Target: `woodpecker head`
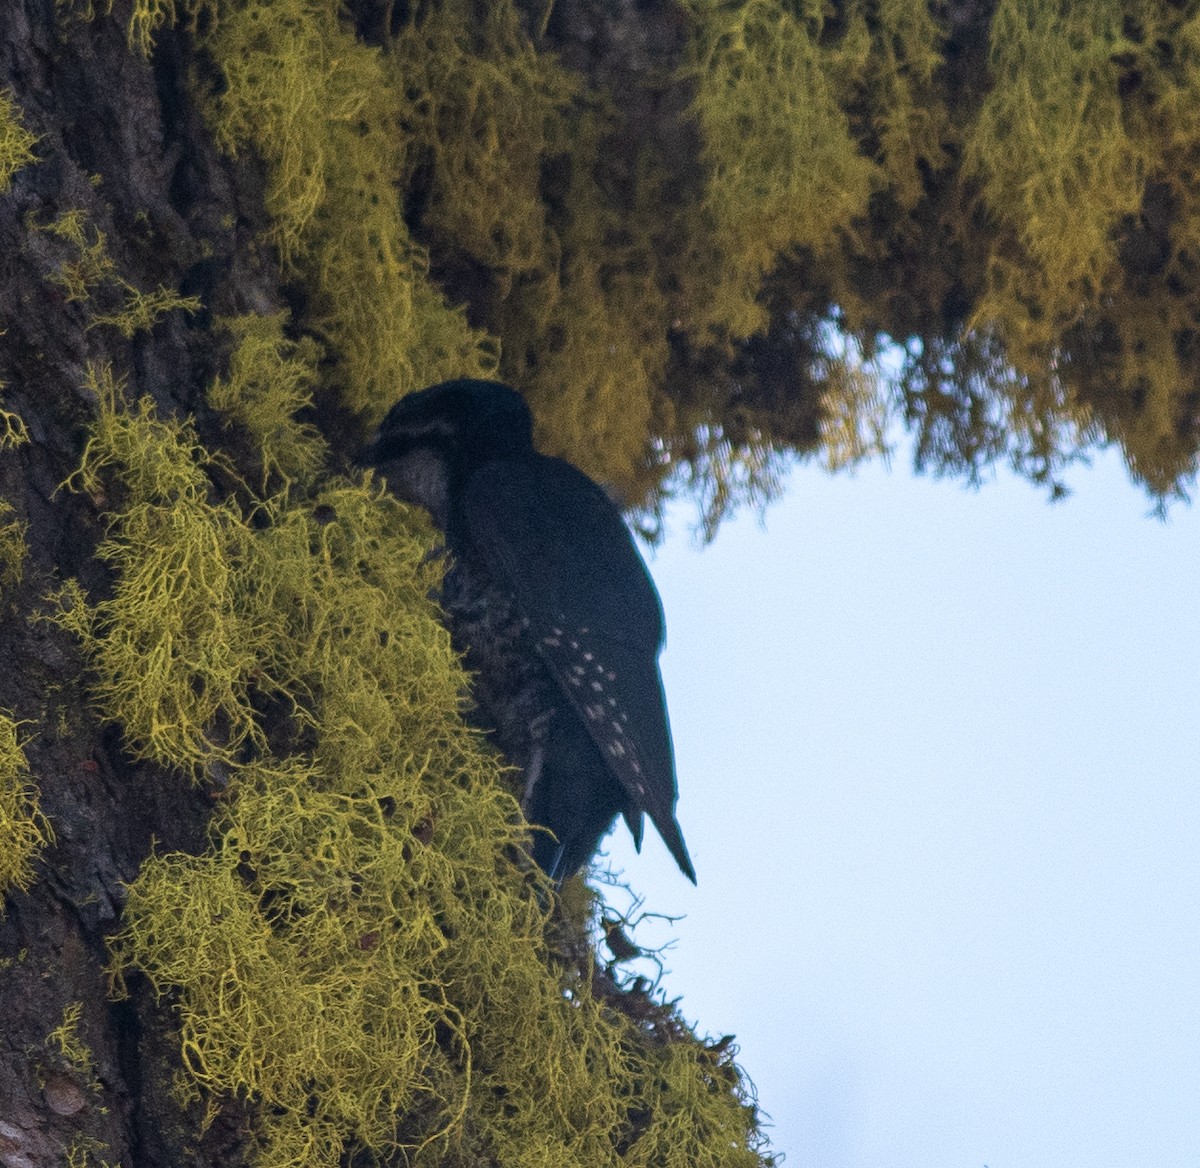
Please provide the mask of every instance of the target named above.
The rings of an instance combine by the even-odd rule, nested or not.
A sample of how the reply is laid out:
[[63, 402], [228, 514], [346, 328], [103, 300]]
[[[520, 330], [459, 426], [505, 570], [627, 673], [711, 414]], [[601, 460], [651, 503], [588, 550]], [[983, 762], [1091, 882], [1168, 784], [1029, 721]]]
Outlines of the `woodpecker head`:
[[460, 378], [403, 397], [385, 416], [376, 439], [359, 453], [355, 460], [358, 465], [378, 467], [395, 495], [428, 510], [438, 527], [447, 528], [451, 499], [470, 473], [485, 462], [497, 458], [518, 456], [532, 451], [532, 417], [521, 395], [502, 383]]

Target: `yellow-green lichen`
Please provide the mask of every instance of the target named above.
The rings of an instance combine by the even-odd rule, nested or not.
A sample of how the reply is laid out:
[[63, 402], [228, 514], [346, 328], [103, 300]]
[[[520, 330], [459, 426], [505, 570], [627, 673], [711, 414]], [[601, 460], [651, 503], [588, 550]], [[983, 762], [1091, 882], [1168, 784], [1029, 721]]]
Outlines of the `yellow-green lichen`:
[[48, 278], [63, 288], [68, 302], [88, 299], [93, 289], [114, 276], [115, 265], [107, 250], [107, 239], [103, 232], [90, 221], [86, 212], [77, 208], [65, 212], [52, 222], [43, 225], [33, 224], [41, 231], [68, 242], [76, 249], [77, 256], [59, 264]]
[[199, 310], [201, 303], [197, 296], [183, 297], [162, 285], [150, 292], [143, 292], [119, 276], [117, 281], [124, 298], [124, 304], [119, 312], [108, 314], [97, 314], [92, 317], [89, 327], [107, 325], [116, 328], [125, 339], [132, 338], [138, 331], [148, 331], [167, 313], [180, 310], [193, 313]]
[[28, 889], [34, 878], [33, 864], [42, 848], [53, 840], [53, 832], [49, 823], [39, 810], [37, 792], [29, 780], [29, 766], [19, 734], [20, 724], [7, 712], [0, 710], [0, 913], [3, 912], [3, 895], [11, 889]]
[[1126, 8], [1116, 0], [1082, 6], [1053, 2], [1030, 5], [1019, 0], [1002, 0], [992, 21], [991, 61], [994, 83], [979, 112], [967, 152], [967, 173], [982, 179], [982, 196], [991, 212], [1002, 219], [1025, 254], [996, 249], [989, 260], [989, 289], [975, 313], [981, 325], [1002, 321], [1022, 344], [1048, 344], [1101, 296], [1115, 267], [1114, 229], [1121, 218], [1139, 211], [1149, 160], [1144, 144], [1128, 134], [1119, 87], [1120, 73], [1116, 60], [1127, 46], [1122, 31]]
[[[702, 54], [729, 65], [730, 53], [703, 40], [685, 82], [706, 98], [714, 134], [731, 103], [747, 112], [732, 136], [745, 161], [726, 165], [714, 154], [704, 202], [679, 198], [678, 182], [647, 149], [638, 158], [616, 102], [530, 40], [519, 6], [505, 0], [481, 8], [465, 0], [445, 0], [395, 13], [372, 28], [380, 46], [362, 43], [332, 0], [227, 0], [213, 6], [198, 35], [222, 77], [202, 104], [218, 142], [234, 156], [251, 151], [267, 163], [265, 202], [285, 275], [305, 287], [304, 311], [295, 323], [323, 345], [322, 382], [369, 425], [401, 394], [445, 377], [496, 373], [519, 385], [534, 407], [542, 448], [570, 458], [634, 505], [650, 501], [670, 465], [663, 451], [688, 449], [693, 416], [666, 394], [672, 328], [708, 343], [710, 331], [741, 336], [764, 322], [758, 293], [779, 252], [806, 245], [830, 257], [864, 202], [873, 163], [855, 155], [841, 103], [851, 92], [850, 75], [866, 50], [860, 21], [846, 34], [828, 38], [813, 7], [783, 14], [788, 51], [774, 54], [774, 17], [761, 2], [732, 17], [750, 31], [750, 72], [740, 60], [712, 84]], [[408, 215], [457, 272], [476, 271], [473, 329], [430, 280], [427, 257], [405, 225], [405, 191], [421, 209]], [[776, 150], [795, 122], [803, 159], [795, 165]], [[805, 98], [795, 62], [809, 62], [822, 100]], [[726, 16], [701, 3], [701, 22], [720, 42]], [[788, 94], [791, 106], [768, 126], [757, 113], [779, 107], [775, 90]], [[917, 126], [894, 133], [897, 158], [904, 142], [919, 150]]]
[[48, 1034], [46, 1041], [48, 1047], [57, 1047], [56, 1052], [73, 1068], [86, 1077], [90, 1077], [95, 1069], [94, 1058], [90, 1049], [80, 1036], [78, 1027], [84, 1003], [77, 1001], [64, 1005], [62, 1020], [59, 1025]]
[[67, 302], [88, 300], [96, 289], [107, 284], [112, 295], [121, 297], [122, 306], [118, 312], [91, 314], [89, 327], [113, 326], [127, 339], [140, 331], [149, 330], [168, 312], [179, 310], [195, 313], [201, 306], [197, 297], [183, 297], [162, 286], [150, 292], [142, 292], [117, 272], [115, 263], [108, 252], [106, 236], [90, 219], [86, 211], [77, 208], [66, 211], [49, 224], [39, 224], [31, 217], [33, 227], [72, 245], [77, 254], [59, 264], [49, 275], [50, 280], [64, 289]]
[[324, 0], [248, 0], [223, 12], [206, 42], [225, 75], [221, 93], [207, 104], [218, 142], [231, 153], [254, 149], [268, 164], [267, 207], [285, 270], [304, 278], [312, 298], [305, 324], [325, 342], [336, 363], [332, 374], [347, 406], [379, 415], [399, 394], [449, 375], [486, 375], [495, 368], [494, 347], [467, 326], [464, 314], [448, 308], [427, 278], [425, 253], [408, 235], [396, 190], [403, 166], [405, 142], [400, 126], [400, 95], [402, 84], [380, 50], [363, 44], [341, 24], [337, 5]]
[[759, 1155], [746, 1144], [747, 1127], [752, 1121], [753, 1106], [743, 1098], [740, 1074], [728, 1055], [721, 1056], [694, 1040], [679, 1040], [642, 1049], [634, 1070], [635, 1080], [643, 1092], [640, 1102], [651, 1119], [622, 1160], [623, 1168], [756, 1168], [763, 1163]]
[[693, 105], [704, 141], [704, 158], [710, 170], [704, 198], [712, 229], [696, 239], [696, 247], [709, 253], [691, 256], [691, 277], [714, 283], [718, 294], [709, 297], [697, 287], [691, 297], [704, 319], [688, 323], [718, 327], [736, 337], [750, 336], [764, 328], [768, 315], [757, 299], [763, 277], [790, 248], [807, 247], [820, 256], [835, 250], [866, 210], [868, 196], [879, 180], [875, 164], [860, 152], [843, 105], [852, 80], [863, 68], [869, 45], [864, 24], [854, 17], [836, 45], [822, 43], [826, 8], [817, 0], [781, 4], [774, 0], [748, 0], [732, 5], [716, 0], [693, 0], [689, 5], [695, 19], [689, 74], [696, 87]]
[[554, 245], [542, 189], [545, 158], [565, 152], [571, 144], [569, 110], [582, 85], [549, 54], [539, 52], [521, 30], [521, 18], [511, 0], [498, 0], [481, 8], [468, 0], [445, 0], [413, 12], [390, 46], [389, 54], [406, 95], [401, 112], [409, 145], [406, 156], [409, 183], [416, 168], [429, 168], [431, 187], [424, 221], [489, 268], [515, 274], [543, 270]]
[[325, 461], [326, 447], [314, 425], [298, 421], [294, 415], [311, 405], [312, 393], [318, 379], [319, 346], [308, 337], [294, 342], [283, 337], [287, 313], [268, 316], [252, 314], [219, 322], [236, 340], [227, 377], [218, 379], [209, 390], [209, 403], [226, 417], [228, 424], [242, 428], [252, 441], [261, 470], [261, 489], [265, 494], [273, 481], [285, 486], [310, 480]]
[[[0, 451], [17, 447], [29, 441], [29, 436], [27, 428], [23, 420], [18, 414], [0, 407]], [[1, 391], [4, 383], [0, 383]]]
[[65, 1161], [66, 1168], [120, 1168], [108, 1159], [99, 1155], [99, 1153], [111, 1150], [108, 1143], [88, 1136], [76, 1135], [66, 1150]]
[[[878, 138], [878, 157], [889, 193], [905, 213], [911, 213], [925, 196], [926, 186], [920, 171], [942, 172], [951, 164], [950, 148], [960, 136], [952, 121], [946, 97], [936, 81], [944, 63], [942, 52], [945, 35], [927, 5], [901, 0], [880, 0], [875, 7], [870, 54], [861, 73], [863, 97], [869, 102]], [[900, 219], [901, 230], [913, 226]]]
[[861, 360], [836, 359], [828, 362], [822, 371], [821, 416], [820, 423], [822, 460], [829, 471], [837, 471], [853, 467], [868, 459], [887, 453], [887, 432], [892, 410], [879, 371], [866, 366]]
[[98, 676], [91, 694], [104, 717], [121, 722], [139, 754], [197, 773], [207, 766], [232, 760], [243, 744], [259, 737], [246, 694], [267, 632], [235, 606], [239, 556], [247, 534], [235, 502], [210, 503], [205, 461], [188, 424], [159, 416], [148, 398], [130, 408], [110, 368], [90, 368], [87, 388], [97, 396], [98, 416], [80, 468], [68, 482], [100, 499], [107, 496], [109, 478], [116, 475], [128, 506], [115, 513], [97, 553], [119, 576], [113, 597], [90, 605], [76, 582], [69, 582], [58, 594], [58, 621], [81, 637]]
[[645, 318], [614, 289], [606, 290], [602, 267], [589, 250], [582, 248], [559, 269], [544, 274], [536, 286], [526, 286], [523, 299], [506, 322], [507, 351], [506, 372], [524, 389], [536, 414], [538, 446], [548, 453], [567, 457], [600, 481], [620, 484], [632, 502], [640, 502], [654, 419], [653, 381], [662, 375], [667, 356], [665, 338], [657, 344], [644, 344]]
[[[28, 526], [24, 521], [14, 518], [17, 509], [7, 500], [0, 497], [0, 600], [6, 592], [15, 589], [19, 584], [23, 575], [24, 563], [28, 550], [25, 538]], [[29, 441], [28, 429], [19, 415], [0, 406], [0, 452], [17, 447]], [[5, 387], [0, 382], [0, 394]]]
[[490, 330], [502, 340], [500, 373], [524, 392], [534, 409], [540, 448], [570, 459], [632, 502], [643, 502], [662, 472], [652, 453], [652, 435], [669, 427], [674, 417], [661, 391], [666, 372], [671, 305], [661, 289], [672, 282], [675, 250], [663, 243], [664, 220], [670, 221], [671, 195], [660, 188], [653, 164], [621, 157], [629, 148], [615, 101], [592, 91], [552, 53], [531, 42], [511, 1], [489, 5], [484, 19], [468, 0], [443, 0], [411, 12], [388, 48], [404, 98], [400, 113], [406, 133], [405, 184], [425, 190], [420, 227], [484, 272], [490, 289], [476, 299]]
[[27, 131], [21, 123], [19, 111], [10, 90], [0, 90], [0, 195], [7, 193], [11, 187], [13, 175], [23, 167], [36, 160], [33, 148], [38, 140], [37, 136]]
[[[521, 1098], [557, 1028], [575, 1039], [580, 1012], [567, 1004], [545, 964], [542, 916], [524, 873], [505, 854], [523, 839], [515, 802], [497, 781], [497, 768], [458, 719], [462, 677], [426, 594], [438, 568], [426, 560], [427, 544], [408, 533], [401, 505], [345, 485], [327, 491], [305, 507], [270, 504], [251, 550], [238, 606], [274, 616], [275, 633], [259, 655], [263, 678], [287, 703], [272, 737], [294, 753], [231, 768], [232, 780], [212, 826], [213, 849], [204, 856], [152, 856], [132, 886], [117, 954], [178, 995], [185, 1089], [253, 1098], [263, 1104], [255, 1162], [261, 1166], [334, 1164], [352, 1143], [384, 1153], [398, 1144], [417, 1157], [423, 1147], [480, 1137], [467, 1117], [486, 1110], [492, 1076], [502, 1076], [506, 1094]], [[564, 1089], [586, 1100], [596, 1089], [591, 1078], [553, 1087], [536, 1108], [549, 1132]]]
[[[131, 48], [136, 47], [144, 56], [149, 56], [152, 50], [155, 34], [163, 27], [173, 24], [177, 17], [177, 13], [175, 0], [134, 0], [128, 31], [128, 41]], [[197, 3], [196, 8], [203, 6]]]
[[6, 500], [0, 497], [0, 600], [5, 593], [14, 589], [19, 585], [23, 575], [25, 558], [28, 550], [25, 538], [28, 525], [23, 521], [9, 517], [15, 513], [15, 508]]
[[[179, 7], [195, 10], [206, 6], [203, 0], [196, 2], [186, 1], [177, 6], [176, 0], [134, 0], [126, 28], [127, 43], [131, 49], [135, 49], [145, 56], [149, 56], [153, 49], [155, 36], [160, 29], [175, 23]], [[68, 17], [88, 22], [96, 19], [98, 10], [105, 16], [111, 16], [115, 0], [55, 0], [55, 8], [60, 17]]]
[[[426, 256], [408, 235], [394, 187], [410, 185], [418, 172], [431, 176], [426, 220], [516, 293], [491, 322], [511, 354], [501, 370], [527, 392], [537, 411], [543, 444], [640, 498], [645, 492], [655, 389], [666, 364], [666, 308], [656, 297], [653, 276], [622, 277], [623, 246], [610, 264], [595, 258], [631, 229], [630, 216], [606, 203], [590, 167], [600, 145], [601, 119], [572, 103], [579, 84], [550, 55], [537, 53], [520, 31], [519, 17], [510, 2], [489, 6], [482, 28], [469, 4], [447, 2], [410, 16], [384, 53], [355, 41], [324, 4], [295, 0], [268, 5], [252, 1], [224, 13], [209, 42], [227, 82], [208, 108], [219, 141], [233, 153], [253, 147], [271, 166], [267, 203], [285, 269], [303, 279], [311, 293], [302, 325], [322, 339], [330, 359], [328, 375], [350, 408], [376, 418], [397, 395], [444, 377], [495, 372], [497, 342], [466, 327], [462, 312], [449, 310], [428, 277]], [[545, 167], [570, 151], [583, 155], [570, 165], [570, 209], [563, 223], [551, 223], [542, 195]], [[652, 265], [656, 245], [643, 233], [635, 248]]]

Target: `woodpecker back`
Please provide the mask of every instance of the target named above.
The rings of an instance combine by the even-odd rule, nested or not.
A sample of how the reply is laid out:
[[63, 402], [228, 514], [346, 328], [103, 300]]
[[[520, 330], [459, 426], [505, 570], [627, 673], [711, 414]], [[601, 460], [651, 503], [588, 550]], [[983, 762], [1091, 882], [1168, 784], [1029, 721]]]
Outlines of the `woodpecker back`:
[[623, 814], [640, 850], [644, 813], [649, 815], [684, 874], [694, 882], [695, 874], [675, 816], [677, 794], [672, 744], [658, 661], [664, 638], [662, 609], [652, 581], [618, 510], [598, 486], [572, 465], [534, 450], [529, 409], [516, 391], [500, 383], [458, 379], [409, 395], [394, 406], [358, 462], [378, 467], [394, 494], [426, 508], [445, 535], [452, 557], [442, 598], [455, 642], [474, 677], [481, 724], [526, 778], [523, 808], [530, 821], [551, 829], [557, 842], [538, 832], [533, 857], [554, 878], [562, 880], [588, 862], [617, 814]]

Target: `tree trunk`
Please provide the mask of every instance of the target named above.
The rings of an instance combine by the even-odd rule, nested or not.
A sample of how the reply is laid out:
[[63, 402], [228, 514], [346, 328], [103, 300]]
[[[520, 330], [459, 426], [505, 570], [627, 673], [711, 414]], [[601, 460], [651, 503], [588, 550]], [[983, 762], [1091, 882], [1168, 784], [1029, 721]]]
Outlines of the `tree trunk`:
[[[88, 667], [72, 634], [36, 617], [47, 609], [44, 597], [72, 576], [101, 596], [111, 585], [96, 552], [106, 500], [61, 488], [79, 462], [81, 437], [96, 408], [84, 367], [110, 364], [167, 414], [196, 414], [202, 432], [213, 427], [202, 393], [217, 371], [222, 343], [209, 326], [212, 315], [282, 308], [278, 269], [257, 256], [254, 241], [264, 224], [255, 167], [220, 156], [185, 87], [187, 69], [198, 66], [183, 35], [163, 28], [152, 59], [132, 49], [126, 39], [128, 4], [118, 4], [113, 17], [87, 21], [39, 0], [13, 0], [1, 15], [0, 88], [10, 90], [25, 126], [37, 135], [36, 162], [22, 169], [0, 203], [0, 404], [23, 421], [31, 441], [0, 452], [0, 496], [13, 506], [8, 521], [24, 525], [26, 553], [18, 584], [4, 588], [0, 643], [0, 707], [13, 715], [53, 838], [28, 889], [8, 896], [0, 934], [0, 1162], [9, 1168], [71, 1164], [153, 1165], [238, 1163], [237, 1134], [222, 1120], [198, 1144], [167, 1094], [171, 1064], [168, 1011], [157, 1008], [143, 978], [130, 980], [131, 997], [114, 1002], [106, 974], [106, 936], [120, 916], [125, 890], [151, 850], [195, 852], [202, 847], [213, 799], [178, 771], [130, 760], [116, 726], [102, 726], [88, 705]], [[95, 318], [122, 314], [132, 294], [161, 288], [204, 298], [201, 313], [169, 310], [132, 335]]]

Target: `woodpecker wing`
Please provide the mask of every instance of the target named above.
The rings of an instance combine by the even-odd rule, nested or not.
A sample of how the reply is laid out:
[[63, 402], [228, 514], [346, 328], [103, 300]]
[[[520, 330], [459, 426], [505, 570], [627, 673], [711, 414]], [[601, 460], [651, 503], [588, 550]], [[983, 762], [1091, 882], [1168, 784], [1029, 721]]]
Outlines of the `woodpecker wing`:
[[525, 459], [488, 461], [469, 478], [461, 499], [467, 536], [496, 580], [511, 591], [545, 662], [587, 727], [609, 769], [627, 795], [626, 819], [640, 847], [642, 811], [648, 813], [686, 876], [696, 880], [674, 812], [677, 794], [670, 730], [657, 659], [663, 643], [663, 615], [657, 592], [618, 510], [599, 487], [568, 462], [536, 455]]

